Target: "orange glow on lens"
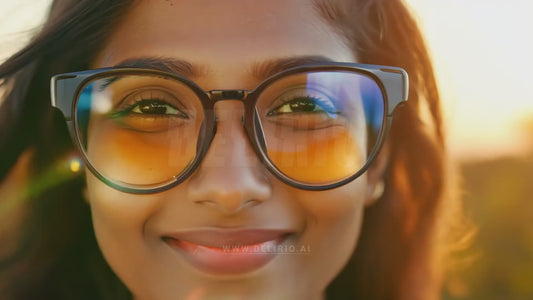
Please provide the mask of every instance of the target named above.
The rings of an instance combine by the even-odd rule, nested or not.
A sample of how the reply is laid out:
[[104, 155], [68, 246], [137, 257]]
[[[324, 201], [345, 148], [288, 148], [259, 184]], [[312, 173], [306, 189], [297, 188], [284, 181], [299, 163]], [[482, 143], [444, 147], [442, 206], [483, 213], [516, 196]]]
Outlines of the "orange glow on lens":
[[142, 133], [113, 126], [103, 126], [98, 130], [94, 130], [92, 138], [93, 142], [89, 141], [88, 156], [95, 167], [106, 176], [132, 184], [153, 184], [168, 181], [183, 171], [195, 157], [196, 151], [196, 133], [190, 128], [183, 130], [176, 129], [158, 133]]
[[312, 183], [322, 183], [341, 179], [346, 177], [352, 175], [361, 168], [364, 163], [363, 145], [358, 144], [355, 139], [349, 131], [345, 129], [337, 132], [326, 137], [314, 139], [304, 145], [298, 145], [296, 151], [286, 151], [268, 150], [268, 154], [273, 163], [286, 175], [301, 182]]

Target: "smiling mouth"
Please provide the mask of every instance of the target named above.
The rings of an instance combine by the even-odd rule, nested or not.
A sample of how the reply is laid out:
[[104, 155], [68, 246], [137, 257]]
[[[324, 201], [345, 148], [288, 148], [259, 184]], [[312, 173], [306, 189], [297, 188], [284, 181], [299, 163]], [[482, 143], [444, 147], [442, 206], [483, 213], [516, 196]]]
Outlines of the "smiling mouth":
[[234, 275], [248, 273], [259, 269], [275, 258], [278, 253], [278, 248], [287, 242], [294, 232], [283, 230], [266, 230], [262, 229], [246, 230], [214, 229], [202, 230], [186, 231], [163, 236], [162, 240], [183, 256], [188, 262], [201, 271], [211, 274], [218, 275]]

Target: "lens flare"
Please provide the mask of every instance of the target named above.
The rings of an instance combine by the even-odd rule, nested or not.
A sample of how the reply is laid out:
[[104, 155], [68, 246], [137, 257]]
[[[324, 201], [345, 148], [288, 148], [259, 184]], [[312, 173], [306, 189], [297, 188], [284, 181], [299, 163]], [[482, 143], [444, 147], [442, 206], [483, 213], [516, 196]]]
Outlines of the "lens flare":
[[69, 165], [71, 172], [77, 173], [78, 172], [81, 170], [81, 166], [82, 164], [80, 159], [78, 158], [74, 158], [70, 160]]

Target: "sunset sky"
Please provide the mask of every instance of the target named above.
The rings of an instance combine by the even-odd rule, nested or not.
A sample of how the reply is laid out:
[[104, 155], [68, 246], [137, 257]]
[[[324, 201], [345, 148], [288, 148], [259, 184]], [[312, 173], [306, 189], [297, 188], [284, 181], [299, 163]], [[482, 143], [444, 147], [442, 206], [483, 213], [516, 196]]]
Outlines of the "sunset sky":
[[468, 158], [480, 158], [513, 153], [519, 153], [525, 150], [526, 142], [533, 138], [526, 135], [522, 128], [525, 120], [533, 119], [533, 91], [531, 82], [533, 65], [533, 40], [532, 36], [533, 22], [531, 15], [533, 8], [533, 0], [510, 0], [506, 1], [486, 0], [409, 0], [415, 11], [426, 35], [427, 40], [431, 48], [438, 74], [441, 91], [444, 98], [452, 151], [456, 155]]
[[[461, 158], [486, 158], [508, 154], [518, 154], [524, 151], [526, 142], [533, 139], [527, 136], [522, 128], [527, 119], [533, 119], [533, 85], [532, 81], [533, 59], [533, 40], [532, 36], [533, 20], [530, 15], [533, 10], [533, 1], [529, 0], [408, 0], [412, 7], [424, 31], [434, 59], [444, 103], [449, 141], [453, 156]], [[0, 0], [0, 60], [7, 58], [11, 53], [23, 44], [31, 30], [40, 24], [50, 0]]]

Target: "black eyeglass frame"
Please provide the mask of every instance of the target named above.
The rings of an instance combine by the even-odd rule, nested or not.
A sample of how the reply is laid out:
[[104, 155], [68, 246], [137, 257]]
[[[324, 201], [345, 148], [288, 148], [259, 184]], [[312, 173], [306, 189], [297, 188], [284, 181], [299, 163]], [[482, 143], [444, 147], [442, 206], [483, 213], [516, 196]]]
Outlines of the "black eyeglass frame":
[[[401, 104], [408, 100], [408, 75], [402, 68], [387, 66], [338, 62], [340, 63], [318, 63], [291, 68], [273, 75], [263, 81], [253, 90], [217, 90], [205, 91], [191, 80], [179, 74], [152, 69], [134, 68], [106, 68], [55, 75], [51, 79], [51, 104], [62, 112], [66, 120], [69, 132], [87, 167], [96, 177], [107, 185], [122, 192], [137, 194], [147, 194], [165, 191], [181, 183], [194, 173], [204, 158], [216, 133], [217, 126], [214, 106], [216, 102], [226, 100], [237, 100], [243, 102], [244, 106], [243, 126], [249, 141], [254, 151], [264, 166], [277, 178], [288, 185], [305, 190], [317, 191], [332, 189], [351, 182], [367, 170], [381, 149], [386, 136], [390, 128], [394, 111]], [[282, 173], [270, 160], [264, 150], [265, 146], [264, 136], [256, 108], [257, 101], [263, 90], [281, 78], [295, 74], [321, 71], [346, 71], [366, 75], [377, 83], [383, 95], [384, 107], [382, 126], [375, 145], [362, 168], [354, 174], [340, 181], [324, 185], [311, 185], [296, 181]], [[92, 166], [88, 158], [79, 135], [76, 119], [77, 102], [82, 91], [87, 83], [99, 78], [125, 74], [134, 75], [155, 75], [176, 80], [190, 88], [198, 97], [202, 104], [204, 111], [204, 120], [201, 127], [197, 147], [197, 152], [193, 162], [189, 164], [187, 168], [167, 182], [147, 185], [134, 185], [107, 178]]]

